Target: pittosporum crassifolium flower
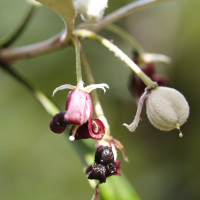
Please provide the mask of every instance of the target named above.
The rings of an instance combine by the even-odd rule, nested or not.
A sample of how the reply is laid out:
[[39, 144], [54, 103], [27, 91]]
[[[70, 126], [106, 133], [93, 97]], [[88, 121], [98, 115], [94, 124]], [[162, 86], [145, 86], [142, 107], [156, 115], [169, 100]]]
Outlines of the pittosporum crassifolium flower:
[[75, 126], [75, 125], [79, 125], [79, 126], [74, 137], [75, 140], [82, 139], [92, 138], [93, 139], [99, 140], [103, 138], [105, 132], [105, 128], [103, 123], [99, 119], [93, 118], [92, 119], [93, 109], [92, 100], [88, 92], [86, 92], [81, 89], [76, 88], [70, 91], [67, 97], [66, 103], [66, 107], [65, 111], [62, 111], [54, 116], [50, 123], [50, 127], [53, 132], [58, 133], [62, 133], [68, 125], [72, 125], [69, 135], [70, 136], [72, 136]]

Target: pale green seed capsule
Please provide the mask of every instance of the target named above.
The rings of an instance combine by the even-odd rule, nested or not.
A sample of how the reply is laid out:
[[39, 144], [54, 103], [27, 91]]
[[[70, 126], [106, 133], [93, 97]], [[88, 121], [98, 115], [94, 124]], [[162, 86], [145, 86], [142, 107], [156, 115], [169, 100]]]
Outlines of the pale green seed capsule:
[[[157, 128], [164, 131], [169, 131], [174, 129], [178, 129], [180, 131], [180, 126], [184, 124], [186, 121], [189, 115], [189, 107], [188, 103], [183, 95], [178, 91], [172, 88], [166, 87], [157, 87], [157, 88], [151, 91], [147, 100], [147, 105], [146, 103], [147, 111], [147, 115], [151, 123]], [[181, 131], [179, 135], [181, 138], [182, 136]]]

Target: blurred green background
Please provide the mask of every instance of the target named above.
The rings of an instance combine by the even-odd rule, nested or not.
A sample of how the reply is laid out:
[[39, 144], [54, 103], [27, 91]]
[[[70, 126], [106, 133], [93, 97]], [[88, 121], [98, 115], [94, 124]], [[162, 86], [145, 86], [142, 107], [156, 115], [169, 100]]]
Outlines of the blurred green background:
[[[130, 133], [122, 124], [132, 122], [136, 109], [134, 97], [130, 94], [127, 86], [129, 81], [131, 70], [111, 53], [98, 43], [90, 40], [83, 41], [83, 47], [94, 74], [96, 83], [106, 83], [111, 87], [104, 96], [103, 91], [98, 91], [105, 114], [110, 123], [112, 135], [124, 144], [129, 158], [129, 163], [124, 162], [120, 151], [118, 154], [121, 161], [121, 168], [138, 193], [142, 200], [200, 200], [200, 194], [200, 136], [199, 132], [200, 128], [199, 118], [200, 106], [200, 88], [199, 84], [200, 74], [200, 25], [198, 21], [200, 17], [200, 0], [175, 0], [144, 9], [115, 23], [127, 30], [137, 39], [147, 52], [166, 54], [172, 58], [172, 63], [168, 65], [164, 64], [156, 64], [157, 71], [168, 77], [169, 81], [169, 86], [175, 88], [184, 94], [189, 103], [191, 110], [190, 116], [187, 122], [182, 128], [183, 138], [179, 139], [177, 131], [163, 132], [156, 129], [149, 123], [144, 109], [141, 122], [135, 133]], [[84, 174], [82, 165], [76, 153], [65, 134], [57, 135], [51, 132], [49, 128], [50, 117], [27, 89], [2, 70], [0, 69], [0, 191], [0, 200], [65, 200], [91, 199], [93, 193]], [[13, 66], [34, 83], [47, 95], [51, 96], [53, 90], [61, 84], [76, 84], [74, 49], [70, 47], [47, 55], [31, 59], [16, 62]], [[25, 31], [13, 46], [14, 47], [30, 44], [44, 40], [60, 32], [64, 26], [62, 20], [48, 8], [41, 7]], [[27, 3], [23, 0], [0, 0], [0, 39], [10, 32], [20, 21], [27, 7]], [[110, 32], [104, 30], [99, 33], [109, 39], [113, 39], [115, 44], [131, 57], [131, 48], [118, 37]], [[64, 110], [68, 90], [58, 92], [52, 100]], [[127, 0], [121, 1], [110, 0], [105, 15], [132, 1]]]

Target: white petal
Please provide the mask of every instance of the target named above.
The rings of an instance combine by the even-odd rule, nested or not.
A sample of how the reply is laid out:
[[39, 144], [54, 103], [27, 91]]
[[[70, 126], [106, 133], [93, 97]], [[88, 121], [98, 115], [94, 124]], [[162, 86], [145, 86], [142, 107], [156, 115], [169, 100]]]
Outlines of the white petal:
[[52, 96], [54, 96], [57, 91], [65, 89], [74, 89], [77, 87], [69, 84], [64, 84], [66, 85], [62, 85], [56, 88], [53, 92]]
[[108, 0], [73, 0], [73, 3], [76, 11], [81, 14], [82, 19], [87, 23], [97, 23], [103, 17], [104, 11], [107, 6]]
[[106, 90], [105, 88], [108, 88], [109, 90], [109, 86], [107, 84], [101, 83], [103, 84], [92, 84], [84, 88], [84, 91], [89, 93], [93, 90], [98, 88], [103, 90], [105, 94]]
[[143, 105], [146, 99], [148, 98], [149, 92], [150, 91], [148, 87], [147, 88], [146, 86], [145, 91], [140, 98], [139, 103], [138, 101], [138, 106], [137, 110], [136, 115], [133, 121], [130, 125], [128, 125], [124, 123], [123, 125], [127, 127], [128, 130], [129, 128], [129, 131], [134, 132], [137, 127], [140, 120], [140, 116], [142, 111]]
[[171, 58], [167, 56], [162, 54], [149, 53], [145, 53], [142, 55], [143, 59], [148, 63], [149, 62], [155, 61], [153, 62], [163, 62], [169, 64], [171, 62]]
[[34, 0], [26, 0], [27, 2], [35, 6], [38, 6], [39, 7], [44, 5]]
[[132, 123], [129, 125], [125, 123], [123, 125], [124, 127], [125, 125], [130, 132], [136, 131], [135, 130], [138, 124]]

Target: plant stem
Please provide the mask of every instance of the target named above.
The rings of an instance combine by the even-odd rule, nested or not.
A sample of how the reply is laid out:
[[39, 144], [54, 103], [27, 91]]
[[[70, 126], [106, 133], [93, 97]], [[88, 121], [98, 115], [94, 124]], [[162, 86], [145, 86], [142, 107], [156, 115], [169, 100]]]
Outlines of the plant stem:
[[[99, 119], [104, 123], [105, 127], [105, 135], [110, 135], [110, 127], [108, 122], [105, 116], [99, 100], [99, 98], [96, 90], [93, 90], [91, 93], [94, 105], [95, 111], [96, 114]], [[81, 59], [84, 69], [87, 79], [89, 84], [95, 84], [95, 83], [90, 67], [85, 55], [81, 47], [81, 51], [80, 53]]]
[[[0, 60], [5, 63], [7, 64], [11, 64], [14, 62], [18, 60], [31, 58], [49, 53], [60, 49], [67, 46], [71, 41], [69, 37], [68, 36], [66, 40], [66, 26], [65, 29], [61, 31], [61, 33], [46, 40], [38, 43], [20, 47], [8, 49], [6, 48], [0, 49]], [[130, 14], [135, 11], [137, 11], [151, 5], [168, 1], [172, 1], [170, 0], [141, 0], [139, 1], [133, 2], [117, 10], [103, 18], [100, 22], [88, 28], [88, 29], [93, 31], [96, 32], [102, 29], [107, 25], [116, 21]], [[79, 27], [85, 26], [85, 23], [78, 26]]]
[[80, 46], [77, 36], [74, 36], [75, 49], [76, 57], [76, 67], [77, 83], [77, 87], [81, 89], [83, 89], [83, 83], [82, 78], [81, 67], [80, 52], [80, 48], [79, 44]]
[[5, 63], [9, 65], [18, 60], [26, 59], [31, 58], [45, 54], [55, 51], [62, 48], [66, 46], [68, 44], [63, 44], [62, 37], [63, 39], [63, 35], [65, 35], [65, 31], [62, 31], [62, 32], [55, 36], [47, 40], [37, 43], [25, 46], [14, 48], [6, 48], [0, 49], [0, 60]]
[[98, 185], [101, 183], [97, 183], [97, 185], [95, 187], [95, 192], [92, 198], [92, 200], [97, 200], [99, 196], [99, 190]]
[[17, 80], [23, 84], [34, 96], [37, 100], [42, 105], [46, 112], [52, 116], [53, 116], [60, 111], [59, 110], [49, 98], [41, 91], [34, 86], [34, 84], [33, 84], [20, 74], [12, 67], [8, 66], [3, 63], [0, 62], [0, 68], [4, 69], [5, 71], [11, 75]]
[[109, 24], [111, 25], [107, 25], [106, 24], [105, 29], [107, 29], [113, 32], [118, 35], [130, 45], [137, 53], [141, 54], [145, 53], [145, 52], [138, 42], [133, 38], [130, 34], [120, 27], [113, 24]]
[[117, 57], [118, 57], [130, 67], [140, 78], [145, 84], [146, 86], [150, 86], [155, 85], [155, 82], [152, 81], [137, 65], [123, 52], [116, 46], [113, 44], [108, 40], [98, 35], [93, 32], [86, 30], [76, 30], [74, 31], [77, 36], [87, 37], [94, 40], [99, 42], [106, 47], [111, 51], [113, 51]]
[[[96, 32], [102, 29], [107, 25], [116, 21], [128, 15], [133, 13], [134, 12], [142, 9], [147, 7], [151, 5], [156, 5], [154, 4], [162, 3], [168, 1], [173, 1], [171, 0], [139, 0], [131, 3], [122, 7], [115, 11], [110, 14], [109, 14], [102, 19], [99, 23], [95, 24], [87, 29]], [[78, 27], [84, 26], [84, 24], [82, 24]]]
[[0, 47], [4, 47], [4, 48], [9, 46], [16, 41], [16, 40], [25, 29], [30, 21], [30, 20], [32, 17], [36, 8], [36, 6], [32, 5], [28, 5], [28, 8], [23, 18], [14, 30], [12, 30], [12, 32], [7, 35], [1, 40], [0, 41]]

